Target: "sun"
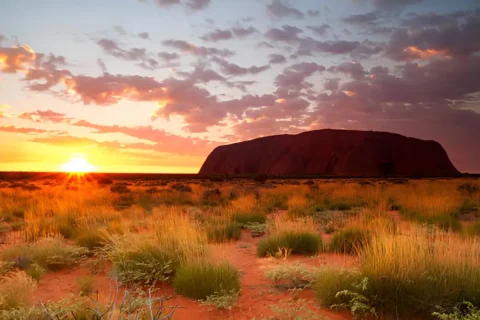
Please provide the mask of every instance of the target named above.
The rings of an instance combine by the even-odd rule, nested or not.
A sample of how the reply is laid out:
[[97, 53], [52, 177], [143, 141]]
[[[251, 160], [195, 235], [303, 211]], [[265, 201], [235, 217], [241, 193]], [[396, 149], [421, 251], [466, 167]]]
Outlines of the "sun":
[[75, 156], [68, 162], [62, 165], [61, 169], [65, 172], [72, 173], [87, 173], [91, 172], [95, 170], [95, 167], [89, 163], [86, 159], [80, 156]]

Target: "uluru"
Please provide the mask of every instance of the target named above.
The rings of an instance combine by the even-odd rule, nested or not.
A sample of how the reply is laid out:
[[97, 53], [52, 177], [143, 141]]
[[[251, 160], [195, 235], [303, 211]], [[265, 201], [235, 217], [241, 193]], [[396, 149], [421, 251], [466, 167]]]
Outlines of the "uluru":
[[294, 135], [289, 134], [269, 136], [217, 147], [209, 155], [200, 170], [199, 175], [214, 175], [218, 174], [231, 175], [307, 176], [317, 175], [322, 176], [365, 177], [443, 177], [458, 176], [460, 173], [451, 162], [446, 152], [438, 142], [429, 140], [423, 140], [387, 132], [325, 129], [305, 132]]

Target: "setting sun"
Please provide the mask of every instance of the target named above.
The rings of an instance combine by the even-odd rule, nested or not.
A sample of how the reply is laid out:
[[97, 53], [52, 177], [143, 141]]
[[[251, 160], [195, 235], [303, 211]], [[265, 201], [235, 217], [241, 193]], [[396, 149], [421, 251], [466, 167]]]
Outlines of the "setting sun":
[[74, 157], [68, 162], [63, 165], [62, 166], [62, 170], [66, 172], [73, 173], [86, 173], [91, 172], [95, 170], [95, 167], [89, 163], [86, 159], [80, 156], [75, 156], [77, 157]]

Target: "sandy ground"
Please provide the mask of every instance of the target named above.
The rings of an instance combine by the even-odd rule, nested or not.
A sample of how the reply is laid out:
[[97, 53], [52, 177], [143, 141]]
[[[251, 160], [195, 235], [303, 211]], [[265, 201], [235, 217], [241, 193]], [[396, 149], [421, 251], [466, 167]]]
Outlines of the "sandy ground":
[[[271, 267], [282, 264], [289, 264], [299, 262], [312, 267], [320, 267], [324, 265], [334, 265], [346, 267], [354, 267], [357, 262], [354, 257], [328, 253], [322, 253], [315, 257], [291, 256], [286, 259], [257, 258], [255, 252], [258, 238], [252, 238], [249, 232], [244, 232], [240, 240], [235, 242], [212, 245], [212, 256], [220, 261], [226, 260], [233, 264], [239, 271], [241, 275], [241, 291], [236, 305], [230, 310], [220, 310], [207, 306], [202, 306], [199, 302], [175, 295], [173, 288], [169, 285], [159, 285], [156, 294], [171, 296], [167, 303], [168, 306], [179, 306], [174, 315], [174, 319], [262, 319], [262, 317], [276, 316], [277, 319], [289, 319], [289, 315], [276, 313], [271, 308], [272, 304], [284, 309], [293, 300], [311, 310], [310, 314], [318, 315], [320, 319], [351, 319], [349, 313], [334, 312], [326, 308], [318, 308], [313, 290], [307, 288], [296, 295], [290, 292], [283, 292], [273, 287], [272, 282], [265, 278], [264, 272]], [[78, 266], [74, 268], [44, 275], [39, 282], [34, 298], [36, 302], [56, 301], [79, 292], [76, 282], [77, 277], [89, 275], [90, 269], [85, 266]], [[100, 299], [108, 298], [112, 283], [109, 277], [110, 266], [106, 265], [103, 271], [95, 275], [95, 283]]]

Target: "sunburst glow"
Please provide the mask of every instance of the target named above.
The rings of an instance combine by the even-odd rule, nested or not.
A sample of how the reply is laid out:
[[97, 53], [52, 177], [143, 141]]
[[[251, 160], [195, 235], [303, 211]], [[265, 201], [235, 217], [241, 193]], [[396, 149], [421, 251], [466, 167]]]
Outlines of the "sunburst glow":
[[61, 167], [64, 172], [75, 173], [86, 173], [91, 172], [95, 170], [95, 167], [88, 162], [84, 157], [78, 156], [74, 156], [70, 161], [66, 163]]

